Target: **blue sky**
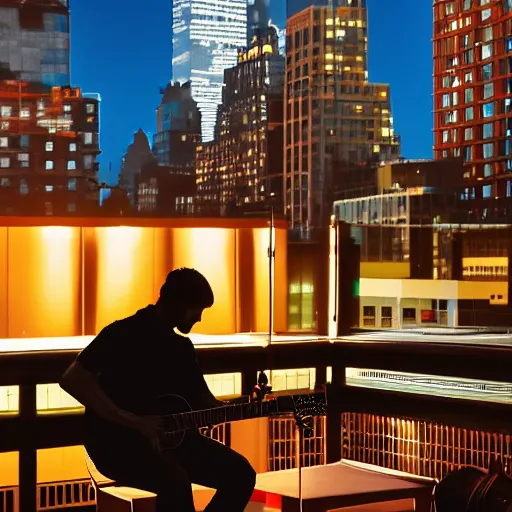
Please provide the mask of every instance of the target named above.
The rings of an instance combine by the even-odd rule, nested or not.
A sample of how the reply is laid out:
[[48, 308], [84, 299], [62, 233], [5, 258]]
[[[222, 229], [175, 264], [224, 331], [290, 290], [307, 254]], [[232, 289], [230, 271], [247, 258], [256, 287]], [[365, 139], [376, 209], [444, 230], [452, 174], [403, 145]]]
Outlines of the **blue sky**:
[[[154, 132], [156, 121], [155, 111], [160, 101], [159, 89], [171, 79], [171, 0], [146, 0], [142, 3], [131, 0], [72, 0], [71, 5], [71, 69], [73, 85], [82, 87], [83, 92], [97, 92], [102, 96], [101, 145], [103, 153], [100, 158], [102, 180], [116, 182], [121, 158], [136, 131], [141, 128], [147, 132]], [[428, 158], [432, 156], [432, 48], [431, 44], [432, 22], [432, 9], [430, 0], [394, 0], [390, 3], [379, 0], [367, 0], [369, 15], [369, 81], [391, 83], [392, 104], [396, 130], [402, 137], [402, 155], [409, 158]], [[113, 174], [107, 173], [111, 161]]]

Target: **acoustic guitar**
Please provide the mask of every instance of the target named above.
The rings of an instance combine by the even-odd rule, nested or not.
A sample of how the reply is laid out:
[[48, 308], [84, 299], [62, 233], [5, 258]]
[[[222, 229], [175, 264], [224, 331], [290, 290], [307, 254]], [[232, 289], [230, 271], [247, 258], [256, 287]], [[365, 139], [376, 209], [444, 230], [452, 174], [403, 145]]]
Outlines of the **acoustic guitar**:
[[188, 430], [214, 426], [223, 423], [251, 419], [276, 416], [285, 413], [292, 413], [300, 427], [311, 430], [314, 424], [313, 417], [325, 415], [327, 405], [325, 393], [313, 393], [309, 394], [272, 396], [261, 401], [255, 401], [243, 403], [230, 403], [216, 408], [194, 411], [185, 399], [176, 395], [167, 395], [159, 397], [157, 414], [163, 418], [164, 435], [161, 442], [163, 450], [174, 448], [180, 444]]

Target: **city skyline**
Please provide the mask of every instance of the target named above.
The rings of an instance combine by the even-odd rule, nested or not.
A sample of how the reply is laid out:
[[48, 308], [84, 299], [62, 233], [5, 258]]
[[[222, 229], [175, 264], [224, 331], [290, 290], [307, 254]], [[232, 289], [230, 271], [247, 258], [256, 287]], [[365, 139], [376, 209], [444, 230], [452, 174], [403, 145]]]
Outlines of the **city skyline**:
[[[171, 77], [171, 5], [163, 6], [159, 0], [148, 0], [146, 9], [136, 13], [119, 0], [113, 0], [107, 5], [99, 0], [91, 0], [87, 4], [75, 2], [71, 10], [71, 30], [72, 82], [81, 85], [85, 92], [96, 91], [102, 95], [102, 134], [101, 179], [111, 182], [116, 180], [122, 156], [137, 129], [142, 128], [152, 136], [155, 132], [155, 112], [161, 100], [160, 87], [165, 87]], [[410, 158], [432, 158], [432, 46], [431, 42], [432, 24], [432, 8], [430, 3], [411, 4], [404, 0], [385, 6], [374, 0], [369, 0], [367, 4], [369, 17], [369, 77], [372, 82], [390, 83], [393, 93], [393, 107], [396, 130], [403, 136], [403, 155]], [[95, 38], [91, 38], [89, 27], [95, 25]], [[403, 23], [405, 17], [415, 20], [414, 24]], [[112, 163], [112, 176], [108, 175], [109, 163]], [[402, 44], [404, 38], [410, 42], [406, 45]]]

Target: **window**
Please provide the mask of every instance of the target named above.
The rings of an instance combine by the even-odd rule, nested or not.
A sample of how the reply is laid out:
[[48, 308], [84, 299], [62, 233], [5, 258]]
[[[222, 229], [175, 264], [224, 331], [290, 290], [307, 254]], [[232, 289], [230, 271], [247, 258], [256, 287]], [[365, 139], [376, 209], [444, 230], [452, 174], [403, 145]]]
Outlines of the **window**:
[[473, 120], [474, 116], [474, 111], [473, 107], [469, 107], [465, 109], [465, 117], [466, 121], [468, 121]]
[[68, 190], [71, 191], [76, 191], [76, 188], [77, 182], [76, 178], [70, 178], [68, 181]]
[[87, 170], [92, 168], [93, 164], [93, 156], [91, 155], [85, 155], [84, 158], [84, 168], [87, 169]]
[[493, 123], [487, 123], [483, 125], [483, 139], [487, 139], [492, 138], [494, 134], [494, 129], [493, 131], [494, 125]]
[[89, 114], [93, 114], [95, 111], [95, 105], [91, 103], [87, 103], [89, 104], [86, 104], [86, 113]]
[[67, 104], [63, 106], [63, 111], [66, 113], [72, 112], [72, 106], [68, 104]]
[[27, 148], [29, 145], [29, 135], [21, 135], [20, 138], [20, 147], [25, 148]]
[[487, 99], [492, 97], [493, 95], [494, 97], [494, 84], [495, 83], [492, 82], [484, 84], [483, 93], [483, 99]]
[[45, 169], [48, 170], [53, 170], [54, 168], [54, 162], [50, 160], [47, 160], [45, 164]]
[[492, 185], [486, 185], [482, 187], [482, 194], [483, 198], [490, 198], [492, 195]]
[[0, 168], [9, 168], [10, 166], [10, 158], [0, 158]]
[[25, 168], [29, 167], [29, 158], [30, 158], [28, 153], [19, 153], [18, 156], [18, 161], [20, 162], [20, 166], [23, 168]]
[[449, 142], [449, 130], [444, 130], [443, 133], [442, 139], [443, 143], [445, 143]]
[[375, 306], [363, 306], [363, 327], [375, 327], [376, 323], [376, 310]]
[[186, 142], [187, 138], [187, 137], [185, 134], [181, 136], [181, 140], [182, 142]]
[[494, 144], [492, 143], [485, 143], [487, 144], [483, 144], [483, 158], [490, 158], [494, 156]]
[[466, 72], [464, 76], [464, 79], [465, 83], [471, 83], [473, 80], [473, 76], [472, 72]]
[[76, 203], [72, 202], [74, 203], [68, 203], [68, 208], [67, 208], [69, 213], [73, 213], [76, 212]]
[[463, 5], [463, 10], [469, 10], [471, 8], [472, 4], [472, 0], [464, 0]]
[[482, 116], [485, 118], [493, 117], [494, 115], [494, 102], [490, 102], [482, 105]]
[[490, 18], [492, 14], [492, 9], [486, 9], [481, 11], [481, 17], [482, 21], [484, 21]]
[[67, 169], [68, 171], [72, 171], [76, 170], [76, 162], [75, 160], [71, 160], [67, 162]]
[[473, 102], [474, 96], [474, 90], [471, 88], [465, 90], [465, 103], [469, 103]]
[[54, 187], [51, 185], [46, 185], [45, 187], [45, 191], [48, 192], [53, 192]]
[[69, 152], [76, 152], [77, 150], [77, 144], [75, 143], [70, 143], [69, 146]]
[[416, 309], [414, 308], [403, 308], [403, 322], [406, 323], [415, 323], [416, 321]]
[[487, 42], [492, 41], [493, 37], [493, 27], [491, 26], [484, 28], [482, 38], [484, 42]]
[[381, 327], [384, 328], [391, 328], [392, 326], [392, 307], [388, 306], [382, 306], [381, 309]]
[[455, 7], [454, 3], [448, 3], [445, 8], [446, 10], [446, 15], [450, 15], [455, 13]]
[[12, 107], [8, 106], [2, 106], [0, 110], [0, 113], [1, 117], [11, 117], [12, 115]]
[[450, 105], [450, 95], [448, 94], [443, 94], [442, 103], [443, 108], [451, 106]]
[[84, 143], [87, 144], [92, 144], [93, 142], [93, 134], [89, 132], [84, 134]]
[[464, 134], [464, 139], [467, 141], [469, 141], [473, 139], [473, 128], [469, 127], [470, 128], [466, 128]]
[[25, 119], [30, 118], [30, 109], [28, 108], [22, 108], [20, 111], [20, 117]]
[[10, 145], [8, 144], [9, 140], [8, 137], [0, 137], [0, 147], [6, 148]]
[[45, 145], [45, 150], [48, 152], [50, 152], [54, 150], [54, 143], [51, 141], [47, 141]]
[[467, 162], [472, 160], [472, 146], [468, 146], [464, 147], [464, 161]]
[[482, 60], [492, 57], [493, 53], [492, 43], [487, 44], [483, 45], [482, 46]]
[[492, 176], [492, 164], [485, 164], [484, 167], [484, 177], [488, 177]]
[[493, 72], [493, 65], [494, 64], [490, 63], [485, 65], [482, 67], [482, 79], [484, 80], [488, 80], [492, 78]]

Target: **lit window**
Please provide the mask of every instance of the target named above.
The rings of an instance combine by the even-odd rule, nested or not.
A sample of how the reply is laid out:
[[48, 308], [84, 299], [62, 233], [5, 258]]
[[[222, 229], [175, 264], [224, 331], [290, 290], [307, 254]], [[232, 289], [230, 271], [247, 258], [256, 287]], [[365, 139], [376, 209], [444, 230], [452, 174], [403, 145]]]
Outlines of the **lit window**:
[[466, 141], [469, 141], [473, 139], [473, 128], [470, 127], [465, 129], [464, 137]]
[[494, 84], [493, 82], [489, 82], [491, 83], [484, 84], [483, 93], [483, 99], [487, 99], [492, 97], [493, 95], [494, 97]]
[[8, 142], [9, 141], [8, 137], [0, 137], [0, 147], [8, 148]]
[[450, 95], [448, 94], [443, 94], [442, 103], [443, 108], [449, 107], [450, 105]]
[[20, 117], [23, 118], [30, 118], [30, 109], [28, 108], [22, 108], [20, 112]]
[[494, 102], [490, 102], [483, 105], [482, 106], [482, 114], [484, 118], [488, 118], [493, 116], [494, 114]]
[[493, 53], [493, 47], [492, 43], [487, 43], [489, 44], [482, 45], [482, 59], [486, 59], [492, 57]]
[[45, 191], [48, 192], [52, 192], [54, 187], [51, 185], [46, 185], [45, 187]]
[[490, 18], [492, 14], [492, 9], [486, 9], [481, 11], [481, 17], [482, 21], [484, 21]]
[[11, 117], [12, 115], [12, 107], [8, 106], [2, 106], [0, 110], [1, 117]]
[[453, 2], [451, 3], [446, 4], [445, 9], [446, 7], [446, 15], [450, 15], [455, 13], [455, 6]]
[[483, 125], [483, 139], [488, 139], [493, 137], [494, 133], [493, 134], [494, 130], [493, 131], [494, 126], [493, 123], [488, 123]]
[[70, 143], [69, 146], [69, 152], [76, 152], [77, 150], [77, 144], [75, 143]]
[[0, 168], [9, 168], [10, 166], [10, 158], [0, 158]]
[[329, 39], [333, 39], [334, 37], [334, 31], [332, 30], [327, 30], [326, 33], [326, 38]]
[[449, 130], [445, 130], [443, 131], [443, 135], [442, 137], [443, 143], [447, 143], [449, 140]]
[[67, 104], [63, 106], [63, 111], [66, 112], [71, 112], [72, 110], [72, 109], [71, 105]]
[[84, 134], [84, 143], [87, 144], [92, 144], [93, 142], [93, 134], [89, 132]]
[[48, 170], [53, 170], [54, 168], [54, 162], [50, 160], [47, 160], [45, 164], [45, 169]]
[[181, 139], [184, 143], [187, 139], [187, 136], [186, 135], [182, 135], [181, 138]]
[[95, 111], [95, 105], [91, 103], [87, 103], [89, 104], [86, 104], [86, 113], [89, 114], [93, 114]]
[[45, 150], [48, 152], [50, 152], [54, 150], [54, 143], [51, 141], [47, 141], [45, 145]]
[[76, 170], [76, 162], [75, 160], [71, 160], [67, 162], [67, 170], [73, 171]]
[[483, 198], [490, 198], [492, 195], [492, 186], [490, 185], [486, 185], [482, 187], [482, 192]]

